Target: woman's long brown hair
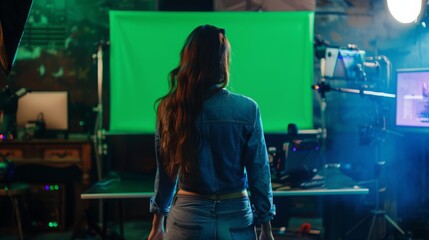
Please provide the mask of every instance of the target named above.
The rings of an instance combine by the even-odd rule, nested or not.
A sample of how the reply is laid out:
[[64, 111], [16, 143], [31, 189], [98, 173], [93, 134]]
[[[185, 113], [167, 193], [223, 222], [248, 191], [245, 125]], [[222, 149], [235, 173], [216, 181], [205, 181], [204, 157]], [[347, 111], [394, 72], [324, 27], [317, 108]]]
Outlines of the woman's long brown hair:
[[169, 176], [173, 178], [178, 173], [179, 167], [184, 171], [189, 172], [195, 170], [198, 163], [198, 134], [196, 126], [196, 120], [202, 110], [204, 99], [218, 91], [228, 84], [229, 76], [229, 68], [230, 48], [228, 40], [226, 39], [224, 30], [210, 25], [200, 26], [193, 30], [187, 38], [180, 54], [180, 64], [169, 73], [169, 92], [163, 97], [157, 100], [157, 126], [160, 137], [160, 141], [159, 152], [164, 162], [163, 163]]

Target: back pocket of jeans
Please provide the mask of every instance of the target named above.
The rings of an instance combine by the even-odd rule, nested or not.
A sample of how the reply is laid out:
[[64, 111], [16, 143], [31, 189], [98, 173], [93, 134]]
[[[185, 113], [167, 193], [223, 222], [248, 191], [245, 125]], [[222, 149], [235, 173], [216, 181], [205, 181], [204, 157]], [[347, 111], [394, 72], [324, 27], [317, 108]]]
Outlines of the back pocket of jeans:
[[234, 240], [255, 240], [256, 238], [256, 233], [254, 225], [253, 224], [248, 226], [237, 228], [230, 228], [231, 239]]
[[184, 224], [174, 221], [174, 222], [173, 226], [168, 230], [171, 231], [169, 235], [169, 240], [174, 240], [178, 239], [183, 240], [193, 240], [200, 239], [200, 238], [202, 227], [198, 225], [190, 225]]

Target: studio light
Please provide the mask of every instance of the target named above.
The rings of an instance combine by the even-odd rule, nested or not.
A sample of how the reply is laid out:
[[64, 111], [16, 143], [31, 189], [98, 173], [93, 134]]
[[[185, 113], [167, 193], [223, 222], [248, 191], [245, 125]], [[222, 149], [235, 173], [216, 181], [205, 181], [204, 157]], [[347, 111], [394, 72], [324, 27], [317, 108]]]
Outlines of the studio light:
[[400, 22], [405, 24], [409, 23], [416, 22], [420, 15], [422, 11], [423, 5], [423, 1], [425, 0], [387, 0], [387, 5], [390, 12], [395, 19]]

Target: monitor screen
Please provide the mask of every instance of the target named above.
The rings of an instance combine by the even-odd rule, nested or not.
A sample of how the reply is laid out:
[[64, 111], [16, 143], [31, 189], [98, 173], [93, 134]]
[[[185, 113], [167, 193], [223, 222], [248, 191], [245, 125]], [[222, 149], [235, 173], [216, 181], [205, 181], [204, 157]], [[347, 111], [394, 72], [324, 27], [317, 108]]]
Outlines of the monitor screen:
[[30, 122], [36, 121], [41, 118], [43, 118], [47, 130], [53, 130], [66, 131], [68, 128], [68, 95], [67, 91], [48, 91], [44, 92], [40, 91], [35, 91], [27, 94], [20, 98], [18, 102], [17, 121], [17, 128], [25, 128], [25, 125]]
[[429, 68], [424, 69], [398, 69], [396, 77], [396, 126], [405, 129], [422, 131], [425, 130], [429, 130]]

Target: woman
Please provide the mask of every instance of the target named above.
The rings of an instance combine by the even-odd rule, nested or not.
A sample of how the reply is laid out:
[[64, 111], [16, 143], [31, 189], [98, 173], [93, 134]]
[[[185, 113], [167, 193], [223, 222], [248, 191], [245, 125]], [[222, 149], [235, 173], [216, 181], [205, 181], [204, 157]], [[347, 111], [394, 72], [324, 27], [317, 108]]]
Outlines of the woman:
[[[261, 224], [260, 239], [273, 239], [270, 222], [276, 213], [273, 203], [268, 158], [259, 110], [257, 104], [247, 97], [232, 93], [225, 89], [229, 79], [230, 46], [223, 29], [208, 25], [196, 27], [189, 35], [181, 52], [179, 66], [170, 72], [170, 92], [159, 100], [157, 111], [157, 131], [155, 140], [157, 157], [157, 172], [155, 182], [155, 195], [151, 198], [150, 209], [154, 216], [149, 240], [160, 239], [245, 239], [256, 239], [255, 225]], [[164, 220], [167, 215], [166, 231], [164, 227]], [[251, 194], [250, 200], [247, 192], [247, 187]]]

